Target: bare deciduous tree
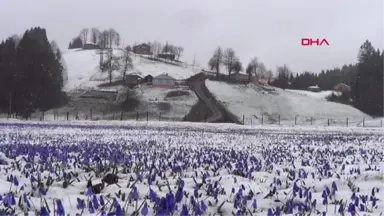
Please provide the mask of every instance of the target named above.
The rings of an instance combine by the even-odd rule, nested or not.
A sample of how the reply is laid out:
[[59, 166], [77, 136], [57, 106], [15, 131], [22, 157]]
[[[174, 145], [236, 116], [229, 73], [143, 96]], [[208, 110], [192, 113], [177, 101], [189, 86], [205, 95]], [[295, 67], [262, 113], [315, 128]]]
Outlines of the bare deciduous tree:
[[83, 44], [86, 44], [88, 40], [88, 36], [89, 30], [88, 28], [85, 28], [80, 31], [80, 36], [83, 42]]
[[267, 70], [263, 62], [260, 62], [256, 72], [259, 76], [259, 77], [263, 79], [267, 78]]
[[235, 51], [231, 48], [227, 48], [224, 53], [223, 64], [227, 67], [228, 73], [228, 75], [231, 75], [233, 68], [233, 66], [237, 60], [237, 58], [235, 54]]
[[102, 64], [104, 64], [104, 68], [108, 71], [109, 79], [109, 83], [113, 83], [112, 82], [113, 71], [116, 71], [120, 69], [120, 65], [119, 58], [113, 54], [113, 50], [111, 49], [109, 49], [107, 53], [107, 58], [105, 62]]
[[114, 38], [114, 43], [118, 48], [120, 46], [121, 40], [120, 35], [117, 31]]
[[160, 53], [162, 49], [163, 48], [161, 43], [157, 41], [155, 41], [151, 43], [152, 47], [152, 50], [151, 50], [154, 55], [156, 55]]
[[213, 55], [209, 61], [208, 64], [211, 70], [215, 70], [216, 72], [216, 76], [218, 76], [220, 72], [220, 66], [223, 62], [223, 52], [221, 47], [220, 46], [215, 50]]
[[267, 79], [265, 78], [270, 78], [271, 76], [269, 72], [266, 68], [263, 62], [260, 61], [256, 58], [258, 57], [254, 57], [249, 63], [246, 70], [247, 74], [249, 74], [250, 78], [253, 75], [258, 78]]
[[101, 33], [99, 29], [94, 27], [94, 28], [91, 29], [91, 42], [95, 44], [99, 43], [98, 42], [98, 38], [99, 39]]
[[99, 36], [99, 38], [98, 42], [101, 49], [105, 49], [108, 48], [109, 40], [109, 31], [107, 30], [103, 30]]
[[176, 48], [175, 46], [175, 50], [176, 54], [175, 54], [177, 58], [177, 60], [179, 60], [181, 55], [183, 54], [184, 50], [185, 49], [181, 46], [177, 46]]
[[112, 28], [111, 27], [108, 31], [108, 42], [109, 48], [112, 48], [113, 42], [114, 42], [116, 37], [117, 37], [117, 33], [118, 34], [116, 30]]
[[130, 51], [128, 50], [129, 46], [127, 46], [124, 51], [123, 60], [123, 66], [121, 71], [122, 73], [123, 79], [125, 82], [126, 72], [129, 70], [133, 69], [132, 58], [130, 56]]

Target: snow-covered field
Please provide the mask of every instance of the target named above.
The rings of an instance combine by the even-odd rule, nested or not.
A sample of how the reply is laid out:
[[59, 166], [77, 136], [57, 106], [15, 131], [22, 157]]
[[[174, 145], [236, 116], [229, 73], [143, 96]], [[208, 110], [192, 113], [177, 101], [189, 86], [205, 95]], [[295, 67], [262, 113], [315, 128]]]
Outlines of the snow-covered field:
[[221, 102], [242, 121], [243, 114], [245, 117], [245, 124], [260, 124], [262, 120], [264, 124], [277, 124], [280, 114], [280, 124], [290, 125], [294, 125], [296, 115], [296, 124], [301, 125], [328, 125], [328, 118], [330, 125], [347, 125], [347, 117], [348, 119], [348, 126], [357, 125], [364, 120], [368, 121], [372, 118], [351, 106], [325, 101], [323, 95], [309, 94], [301, 94], [295, 91], [285, 91], [279, 88], [267, 87], [252, 84], [247, 86], [243, 85], [231, 85], [226, 83], [206, 80], [206, 84], [208, 88], [217, 98]]
[[[59, 125], [19, 122], [0, 122], [0, 173], [1, 215], [22, 214], [27, 211], [32, 215], [172, 215], [295, 215], [381, 215], [384, 210], [383, 195], [384, 186], [383, 175], [384, 163], [383, 144], [384, 138], [382, 130], [357, 128], [303, 128], [246, 126], [228, 124], [105, 122], [90, 123], [86, 122]], [[90, 178], [92, 187], [86, 183]]]

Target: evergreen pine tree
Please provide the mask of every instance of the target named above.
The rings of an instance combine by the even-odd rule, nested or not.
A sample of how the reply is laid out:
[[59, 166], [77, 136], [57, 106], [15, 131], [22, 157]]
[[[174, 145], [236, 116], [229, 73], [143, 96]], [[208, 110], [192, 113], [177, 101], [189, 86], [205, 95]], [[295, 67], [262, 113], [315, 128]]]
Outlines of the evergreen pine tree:
[[381, 55], [379, 50], [376, 51], [372, 44], [367, 40], [360, 48], [358, 56], [358, 67], [357, 76], [352, 89], [352, 93], [355, 107], [369, 114], [377, 116], [383, 116], [383, 59]]
[[61, 89], [63, 85], [60, 62], [56, 59], [56, 55], [54, 54], [47, 38], [45, 29], [39, 28], [33, 28], [25, 32], [19, 44], [17, 51], [18, 67], [18, 71], [20, 74], [20, 78], [18, 81], [19, 92], [17, 96], [18, 108], [21, 113], [24, 117], [28, 117], [33, 112], [38, 109], [42, 110], [46, 110], [53, 107], [59, 103], [61, 98]]

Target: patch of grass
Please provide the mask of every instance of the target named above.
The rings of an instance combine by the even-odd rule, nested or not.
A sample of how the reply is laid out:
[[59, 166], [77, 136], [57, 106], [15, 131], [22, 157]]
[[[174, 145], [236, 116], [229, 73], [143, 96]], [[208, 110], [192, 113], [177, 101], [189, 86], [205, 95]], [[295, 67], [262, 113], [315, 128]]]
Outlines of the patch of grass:
[[166, 97], [170, 98], [173, 97], [185, 96], [189, 96], [190, 94], [190, 92], [186, 91], [178, 90], [174, 90], [176, 91], [171, 91], [166, 94]]

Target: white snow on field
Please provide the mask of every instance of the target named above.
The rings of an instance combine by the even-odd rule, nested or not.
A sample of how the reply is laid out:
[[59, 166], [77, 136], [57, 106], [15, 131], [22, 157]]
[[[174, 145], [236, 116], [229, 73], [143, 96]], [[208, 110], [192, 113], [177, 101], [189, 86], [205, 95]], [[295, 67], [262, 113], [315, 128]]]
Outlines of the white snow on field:
[[95, 50], [86, 50], [76, 49], [74, 50], [68, 50], [63, 53], [63, 57], [67, 65], [68, 80], [64, 88], [64, 90], [68, 91], [73, 90], [77, 88], [86, 88], [95, 87], [100, 83], [91, 81], [91, 77], [95, 75], [96, 72], [98, 72], [99, 60], [99, 56]]
[[339, 95], [339, 92], [327, 90], [328, 91], [314, 92], [303, 90], [296, 90], [286, 89], [286, 91], [299, 94], [302, 95], [312, 97], [318, 99], [324, 99], [324, 100], [329, 96], [333, 94]]
[[201, 71], [199, 69], [195, 68], [179, 66], [164, 63], [147, 59], [148, 58], [141, 57], [138, 55], [132, 55], [133, 63], [134, 66], [133, 71], [134, 71], [143, 75], [141, 76], [151, 75], [154, 77], [161, 74], [166, 73], [170, 76], [178, 80], [182, 79], [186, 79]]
[[[162, 118], [163, 117], [180, 120], [188, 113], [193, 105], [197, 103], [198, 99], [194, 92], [186, 88], [176, 88], [172, 89], [160, 88], [155, 88], [143, 85], [135, 89], [135, 93], [140, 99], [140, 107], [137, 109], [143, 111], [147, 111], [154, 116], [159, 116], [161, 111]], [[188, 95], [179, 96], [171, 97], [166, 97], [167, 93], [176, 91], [180, 91], [185, 92], [190, 94]], [[164, 104], [169, 104], [170, 109], [162, 110], [160, 107]]]
[[328, 118], [331, 125], [347, 125], [347, 117], [349, 126], [359, 124], [363, 119], [368, 120], [373, 118], [350, 106], [326, 101], [317, 96], [302, 94], [298, 94], [297, 92], [287, 91], [277, 88], [260, 86], [251, 84], [247, 86], [245, 85], [232, 85], [222, 82], [208, 81], [207, 79], [206, 84], [208, 88], [216, 97], [220, 101], [232, 112], [239, 117], [240, 121], [245, 115], [245, 124], [260, 124], [261, 122], [269, 124], [273, 123], [277, 124], [280, 115], [280, 124], [295, 124], [295, 115], [296, 117], [296, 123], [306, 125], [313, 124], [328, 125]]
[[[1, 121], [0, 128], [0, 176], [2, 203], [0, 211], [6, 209], [2, 206], [7, 204], [19, 212], [26, 212], [30, 215], [43, 215], [40, 210], [50, 210], [52, 215], [103, 215], [109, 213], [113, 215], [133, 215], [135, 211], [147, 216], [156, 215], [162, 211], [164, 215], [195, 215], [194, 211], [201, 210], [201, 215], [206, 216], [216, 214], [230, 215], [234, 212], [240, 216], [250, 212], [254, 215], [361, 215], [380, 216], [384, 211], [383, 195], [384, 187], [384, 175], [383, 134], [376, 129], [355, 128], [353, 134], [350, 128], [344, 128], [337, 132], [310, 130], [301, 130], [279, 127], [242, 126], [230, 124], [179, 123], [149, 122], [90, 122], [52, 125], [39, 123], [28, 125], [17, 124], [5, 125]], [[100, 183], [103, 176], [112, 172], [113, 166], [117, 166], [118, 184], [106, 185], [97, 195], [85, 185], [92, 175], [92, 185]], [[161, 200], [167, 200], [168, 204], [160, 205]]]

